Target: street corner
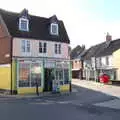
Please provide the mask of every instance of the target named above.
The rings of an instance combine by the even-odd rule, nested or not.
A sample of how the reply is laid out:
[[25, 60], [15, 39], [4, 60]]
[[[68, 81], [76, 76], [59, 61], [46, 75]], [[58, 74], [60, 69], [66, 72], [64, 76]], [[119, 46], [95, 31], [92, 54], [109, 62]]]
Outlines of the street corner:
[[94, 104], [96, 106], [103, 107], [107, 107], [108, 108], [120, 110], [120, 98], [118, 98], [111, 100], [107, 101]]

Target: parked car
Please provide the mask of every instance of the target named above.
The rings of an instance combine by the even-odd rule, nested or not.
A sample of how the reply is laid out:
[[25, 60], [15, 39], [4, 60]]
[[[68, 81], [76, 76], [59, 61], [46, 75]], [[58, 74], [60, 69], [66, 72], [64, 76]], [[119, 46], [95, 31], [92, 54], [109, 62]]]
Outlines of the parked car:
[[108, 83], [110, 80], [110, 76], [106, 74], [102, 74], [99, 78], [99, 81], [102, 83]]

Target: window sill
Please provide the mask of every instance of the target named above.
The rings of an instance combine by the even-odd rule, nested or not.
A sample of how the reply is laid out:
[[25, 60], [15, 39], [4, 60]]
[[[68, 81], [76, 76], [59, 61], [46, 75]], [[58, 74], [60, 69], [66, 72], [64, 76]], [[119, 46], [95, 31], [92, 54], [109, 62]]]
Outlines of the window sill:
[[21, 55], [24, 56], [31, 56], [31, 52], [22, 52]]

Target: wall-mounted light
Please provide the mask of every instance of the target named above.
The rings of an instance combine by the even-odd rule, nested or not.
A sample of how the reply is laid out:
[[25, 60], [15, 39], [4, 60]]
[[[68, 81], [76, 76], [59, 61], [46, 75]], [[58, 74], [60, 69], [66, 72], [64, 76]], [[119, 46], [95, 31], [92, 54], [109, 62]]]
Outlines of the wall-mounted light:
[[9, 58], [10, 56], [10, 54], [5, 54], [5, 58]]

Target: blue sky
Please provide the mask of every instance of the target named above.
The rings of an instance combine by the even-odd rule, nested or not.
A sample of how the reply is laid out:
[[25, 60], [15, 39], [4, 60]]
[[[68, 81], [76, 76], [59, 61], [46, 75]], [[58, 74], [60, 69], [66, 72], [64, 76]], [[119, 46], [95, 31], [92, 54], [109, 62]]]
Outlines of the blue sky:
[[115, 39], [120, 38], [120, 12], [119, 14], [120, 8], [120, 0], [33, 0], [19, 0], [21, 1], [13, 0], [2, 0], [0, 4], [0, 8], [1, 8], [12, 11], [20, 12], [23, 8], [27, 8], [28, 9], [30, 14], [32, 14], [40, 16], [49, 17], [55, 14], [59, 17], [57, 18], [63, 20], [67, 30], [71, 43], [72, 48], [79, 44], [80, 45], [85, 44], [87, 48], [95, 44], [105, 41], [105, 36], [108, 31], [111, 34], [113, 39]]
[[[80, 2], [82, 1], [80, 0], [77, 0], [76, 5], [79, 9], [80, 10], [82, 9], [83, 11], [87, 11], [88, 13], [93, 15], [93, 17], [97, 17], [98, 19], [102, 19], [106, 21], [106, 22], [109, 21], [107, 22], [114, 20], [120, 19], [120, 13], [119, 15], [120, 5], [120, 0], [82, 0], [84, 2]], [[83, 3], [82, 4], [82, 5], [79, 4]]]

